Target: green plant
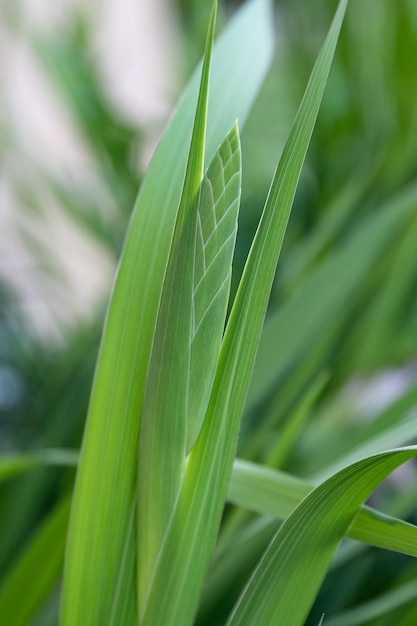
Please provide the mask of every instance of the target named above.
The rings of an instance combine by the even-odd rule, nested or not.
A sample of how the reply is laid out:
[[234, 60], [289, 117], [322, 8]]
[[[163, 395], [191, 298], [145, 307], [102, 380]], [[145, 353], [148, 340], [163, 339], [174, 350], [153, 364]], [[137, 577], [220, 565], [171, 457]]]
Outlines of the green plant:
[[[273, 398], [263, 424], [242, 435], [242, 449], [259, 464], [235, 460], [240, 423], [247, 393], [249, 406], [259, 406], [280, 374], [275, 352], [276, 332], [282, 332], [281, 359], [288, 369], [317, 333], [314, 316], [304, 323], [305, 307], [324, 282], [331, 293], [320, 302], [319, 322], [352, 292], [357, 279], [415, 212], [416, 192], [414, 186], [401, 192], [330, 261], [311, 273], [290, 305], [268, 319], [264, 335], [260, 338], [276, 268], [296, 190], [331, 65], [348, 0], [342, 0], [309, 81], [306, 92], [274, 176], [259, 225], [228, 315], [227, 311], [241, 182], [241, 158], [237, 116], [241, 124], [261, 83], [270, 55], [270, 4], [265, 0], [252, 0], [212, 56], [215, 8], [212, 13], [201, 77], [195, 75], [159, 147], [141, 187], [128, 232], [106, 320], [79, 461], [61, 451], [22, 456], [3, 463], [4, 477], [43, 463], [78, 464], [66, 550], [61, 619], [62, 626], [78, 624], [193, 624], [211, 556], [213, 560], [205, 594], [215, 596], [215, 578], [223, 582], [251, 554], [244, 542], [257, 541], [256, 559], [268, 538], [270, 542], [231, 611], [222, 624], [303, 624], [339, 544], [345, 536], [413, 556], [417, 556], [417, 527], [362, 506], [370, 494], [393, 469], [417, 454], [415, 446], [382, 451], [416, 438], [416, 418], [405, 416], [404, 406], [414, 406], [415, 389], [373, 423], [358, 441], [354, 433], [315, 468], [314, 441], [329, 426], [326, 417], [311, 426], [310, 455], [306, 453], [309, 481], [272, 469], [284, 465], [303, 427], [308, 432], [307, 416], [328, 381], [328, 375], [302, 378], [319, 359], [324, 345], [317, 343], [285, 390], [289, 398], [307, 382], [307, 393], [295, 404], [276, 444], [263, 449], [275, 417]], [[48, 519], [0, 591], [0, 605], [12, 624], [13, 609], [6, 606], [53, 536], [62, 551], [69, 504], [67, 497]], [[239, 510], [225, 513], [218, 545], [214, 546], [226, 501], [270, 517], [255, 519]], [[40, 583], [38, 594], [50, 588], [57, 575], [58, 562]], [[339, 315], [322, 339], [333, 339], [344, 319]], [[288, 284], [299, 279], [296, 261], [288, 271]], [[351, 264], [349, 278], [336, 284], [345, 264]], [[249, 384], [259, 343], [258, 364]], [[297, 261], [304, 272], [311, 259]], [[284, 334], [296, 326], [288, 342]], [[193, 130], [190, 126], [197, 100]], [[210, 64], [213, 68], [209, 94]]]

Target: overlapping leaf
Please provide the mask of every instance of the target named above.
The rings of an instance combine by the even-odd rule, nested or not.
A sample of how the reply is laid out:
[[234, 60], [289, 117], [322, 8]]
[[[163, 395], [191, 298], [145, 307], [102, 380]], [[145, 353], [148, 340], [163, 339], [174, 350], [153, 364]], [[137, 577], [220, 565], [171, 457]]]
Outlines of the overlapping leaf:
[[[267, 516], [273, 515], [282, 520], [288, 517], [300, 503], [314, 488], [311, 484], [289, 474], [240, 460], [236, 458], [228, 490], [228, 500], [232, 503]], [[352, 538], [376, 546], [417, 557], [417, 527], [401, 520], [381, 514], [373, 509], [364, 506], [359, 512], [348, 529], [347, 535]]]
[[192, 330], [188, 416], [188, 441], [187, 450], [190, 450], [197, 436], [205, 414], [213, 381], [222, 338], [230, 290], [231, 266], [236, 238], [241, 182], [241, 161], [239, 135], [236, 126], [228, 135], [215, 156], [202, 183], [199, 201], [196, 241], [193, 295], [193, 326]]
[[[236, 125], [226, 137], [215, 156], [202, 182], [198, 198], [193, 197], [181, 203], [158, 317], [143, 405], [139, 458], [138, 501], [138, 549], [139, 615], [146, 601], [157, 560], [183, 479], [186, 457], [186, 436], [193, 441], [197, 430], [203, 419], [219, 353], [229, 295], [231, 268], [236, 232], [240, 193], [241, 173], [240, 143]], [[205, 123], [199, 108], [206, 107], [211, 40], [214, 24], [213, 17], [209, 31], [202, 84], [195, 122], [196, 134], [192, 141], [184, 188], [189, 177], [197, 176], [202, 164], [200, 159], [193, 159], [193, 151], [204, 143]]]
[[228, 622], [228, 626], [240, 626], [282, 624], [302, 625], [314, 599], [336, 548], [348, 529], [361, 505], [372, 492], [396, 467], [417, 455], [417, 447], [411, 447], [387, 452], [364, 459], [344, 469], [324, 482], [309, 495], [286, 520], [271, 543], [245, 588]]
[[227, 326], [206, 417], [201, 431], [187, 461], [182, 489], [160, 554], [147, 605], [144, 610], [142, 623], [148, 625], [162, 623], [166, 626], [180, 624], [184, 626], [192, 622], [217, 529], [219, 524], [236, 447], [240, 419], [276, 266], [298, 181], [322, 97], [347, 2], [342, 0], [333, 23], [314, 69], [301, 106], [275, 175], [257, 233], [253, 243]]
[[[135, 499], [137, 464], [137, 446], [143, 393], [155, 325], [181, 191], [199, 78], [197, 72], [156, 152], [143, 182], [129, 228], [109, 308], [96, 370], [73, 501], [65, 567], [61, 622], [63, 626], [78, 624], [101, 625], [118, 621], [119, 617], [114, 610], [114, 589], [118, 590], [121, 606], [132, 605], [131, 596], [136, 589], [134, 568], [131, 563], [126, 585], [123, 576], [124, 555], [136, 551], [135, 541], [126, 547]], [[243, 121], [259, 88], [270, 60], [272, 45], [268, 0], [252, 0], [240, 13], [216, 48], [214, 55], [206, 152], [208, 162], [237, 117]]]
[[192, 337], [194, 333], [194, 266], [198, 209], [198, 195], [202, 179], [211, 57], [214, 35], [216, 8], [214, 3], [208, 31], [200, 88], [183, 189], [158, 313], [141, 414], [138, 484], [138, 590], [139, 614], [145, 602], [159, 550], [181, 486], [185, 460], [189, 405], [189, 390]]

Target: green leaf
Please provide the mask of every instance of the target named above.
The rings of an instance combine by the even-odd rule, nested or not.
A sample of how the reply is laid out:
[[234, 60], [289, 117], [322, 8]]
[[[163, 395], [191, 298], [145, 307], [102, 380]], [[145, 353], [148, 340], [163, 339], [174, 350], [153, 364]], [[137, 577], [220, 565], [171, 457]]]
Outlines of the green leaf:
[[[308, 476], [312, 483], [316, 484], [343, 467], [355, 461], [393, 446], [402, 446], [414, 442], [417, 422], [415, 408], [417, 400], [417, 385], [413, 385], [405, 391], [373, 418], [369, 420], [362, 420], [359, 428], [344, 429], [343, 436], [340, 436], [340, 420], [338, 414], [338, 404], [343, 403], [343, 395], [338, 394], [321, 414], [317, 414], [312, 422], [307, 424], [303, 436], [306, 458], [303, 465], [303, 473]], [[356, 421], [348, 420], [347, 424], [353, 425]]]
[[15, 454], [6, 453], [8, 454], [2, 454], [0, 458], [0, 483], [4, 482], [34, 467], [37, 466], [36, 457], [33, 455], [21, 453]]
[[[377, 211], [363, 219], [344, 244], [315, 268], [296, 292], [276, 311], [271, 314], [265, 324], [260, 343], [248, 396], [248, 408], [252, 408], [264, 398], [278, 380], [303, 356], [326, 335], [331, 334], [334, 328], [342, 327], [345, 317], [355, 302], [355, 297], [368, 274], [379, 260], [382, 253], [386, 254], [396, 236], [402, 233], [409, 218], [415, 213], [417, 202], [417, 185], [412, 183], [381, 204]], [[297, 328], [298, 332], [294, 333], [293, 328]]]
[[22, 549], [15, 562], [10, 566], [0, 583], [0, 614], [3, 622], [9, 626], [26, 626], [28, 621], [47, 597], [62, 571], [67, 527], [70, 507], [71, 498], [65, 498], [39, 525]]
[[[417, 415], [415, 411], [410, 414], [402, 414], [396, 419], [392, 417], [391, 422], [387, 426], [383, 421], [380, 425], [378, 418], [374, 421], [372, 430], [373, 432], [372, 436], [364, 432], [363, 440], [356, 446], [344, 454], [340, 454], [336, 460], [318, 472], [311, 476], [311, 480], [317, 484], [332, 474], [355, 461], [388, 448], [390, 446], [396, 446], [413, 443], [417, 436]], [[385, 418], [384, 412], [379, 418]]]
[[264, 515], [272, 515], [280, 519], [284, 519], [291, 514], [299, 504], [314, 488], [310, 483], [291, 474], [240, 459], [236, 458], [233, 465], [233, 469], [229, 484], [227, 498], [230, 503]]
[[334, 22], [315, 66], [300, 109], [279, 163], [233, 306], [226, 329], [206, 417], [196, 443], [187, 460], [183, 485], [159, 558], [147, 605], [144, 611], [142, 624], [186, 625], [192, 623], [222, 511], [236, 447], [240, 421], [249, 380], [277, 263], [298, 181], [322, 97], [347, 2], [342, 2]]
[[307, 390], [305, 394], [297, 404], [295, 408], [291, 413], [280, 431], [275, 445], [269, 454], [266, 461], [267, 465], [274, 467], [282, 467], [288, 454], [290, 453], [298, 436], [300, 435], [313, 407], [328, 381], [330, 376], [328, 372], [322, 371], [315, 379]]
[[197, 226], [193, 296], [193, 327], [192, 332], [188, 416], [188, 439], [187, 452], [191, 449], [198, 435], [207, 407], [212, 386], [223, 334], [228, 301], [230, 292], [231, 268], [236, 238], [241, 185], [241, 151], [238, 130], [236, 125], [226, 138], [213, 160], [202, 183], [199, 201]]
[[[114, 607], [115, 588], [122, 605], [132, 606], [132, 595], [136, 595], [135, 564], [131, 563], [125, 580], [123, 571], [124, 555], [136, 554], [136, 545], [130, 531], [135, 503], [137, 467], [137, 447], [144, 388], [157, 315], [182, 187], [200, 76], [197, 70], [153, 158], [140, 190], [127, 235], [106, 320], [95, 376], [75, 488], [68, 539], [64, 576], [61, 621], [62, 626], [71, 626], [75, 624], [104, 625], [112, 619], [116, 625], [120, 617]], [[209, 163], [220, 143], [237, 118], [243, 122], [260, 87], [271, 57], [272, 39], [268, 0], [252, 0], [240, 12], [214, 48], [205, 157]], [[125, 537], [130, 537], [131, 545], [127, 545]]]
[[257, 517], [225, 538], [220, 534], [218, 545], [213, 553], [207, 578], [205, 582], [202, 599], [200, 604], [199, 611], [203, 615], [210, 612], [211, 608], [221, 603], [224, 598], [231, 597], [231, 593], [236, 593], [236, 582], [241, 581], [250, 573], [257, 562], [261, 554], [277, 530], [279, 523], [275, 518]]
[[[234, 463], [228, 493], [228, 502], [263, 515], [274, 516], [280, 520], [287, 518], [307, 495], [314, 489], [312, 484], [289, 474], [242, 460], [237, 458]], [[369, 544], [412, 556], [417, 556], [417, 527], [396, 518], [388, 516], [368, 507], [363, 507], [355, 518], [348, 530], [347, 535], [352, 538]]]
[[145, 602], [159, 550], [181, 486], [185, 463], [188, 417], [188, 397], [190, 373], [193, 317], [194, 270], [199, 190], [202, 179], [211, 57], [215, 29], [216, 7], [214, 3], [209, 25], [199, 94], [185, 178], [161, 300], [152, 348], [141, 415], [138, 482], [138, 592], [139, 613]]
[[187, 427], [193, 444], [204, 416], [215, 372], [224, 326], [230, 288], [231, 266], [236, 235], [241, 181], [241, 162], [238, 130], [236, 125], [230, 132], [218, 150], [202, 182], [198, 202], [188, 209], [188, 218], [180, 220], [182, 207], [186, 212], [185, 204], [180, 206], [179, 220], [181, 225], [175, 232], [154, 340], [142, 413], [138, 484], [138, 550], [139, 606], [144, 605], [158, 554], [182, 481], [186, 458], [185, 438]]
[[303, 624], [315, 597], [338, 544], [346, 533], [360, 506], [378, 485], [399, 465], [417, 455], [417, 446], [387, 452], [364, 459], [344, 469], [327, 480], [314, 490], [285, 521], [269, 546], [245, 588], [227, 624], [231, 626], [285, 624], [296, 626]]
[[379, 291], [363, 317], [356, 335], [358, 339], [358, 352], [356, 360], [364, 369], [379, 366], [381, 362], [385, 360], [386, 344], [391, 341], [392, 345], [396, 347], [396, 342], [392, 336], [398, 324], [404, 325], [402, 310], [407, 309], [409, 294], [413, 292], [415, 276], [415, 268], [417, 229], [417, 220], [414, 213], [408, 223], [405, 231], [392, 255], [389, 270]]
[[8, 453], [0, 455], [0, 483], [40, 465], [63, 466], [76, 466], [78, 461], [78, 451], [59, 449], [49, 449], [26, 453]]
[[382, 595], [333, 617], [326, 618], [326, 626], [358, 626], [362, 624], [366, 624], [380, 617], [385, 616], [395, 609], [416, 599], [417, 580], [414, 579], [399, 586], [392, 590], [385, 591]]
[[[414, 596], [414, 603], [399, 615], [396, 621], [396, 625], [401, 626], [413, 626], [416, 624], [417, 616], [417, 605], [415, 601], [415, 594]], [[389, 624], [388, 620], [385, 624]]]

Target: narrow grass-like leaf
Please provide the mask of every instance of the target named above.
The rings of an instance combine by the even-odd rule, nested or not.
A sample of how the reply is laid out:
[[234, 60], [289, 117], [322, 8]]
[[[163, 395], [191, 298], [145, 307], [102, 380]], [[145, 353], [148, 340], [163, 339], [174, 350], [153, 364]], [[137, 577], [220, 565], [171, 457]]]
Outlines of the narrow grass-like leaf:
[[48, 596], [61, 573], [63, 564], [66, 535], [71, 499], [66, 497], [62, 502], [55, 507], [45, 520], [42, 520], [17, 558], [5, 574], [0, 584], [0, 609], [1, 623], [10, 626], [26, 626], [29, 619]]
[[[263, 515], [276, 517], [280, 520], [287, 518], [307, 495], [315, 488], [312, 484], [286, 473], [252, 463], [236, 459], [234, 464], [228, 492], [228, 502]], [[368, 507], [363, 507], [358, 513], [347, 532], [348, 537], [379, 547], [417, 557], [417, 527], [394, 517], [388, 516]]]
[[407, 229], [393, 253], [389, 271], [382, 286], [363, 319], [357, 334], [359, 347], [356, 357], [357, 361], [366, 368], [378, 366], [384, 359], [385, 346], [390, 340], [394, 347], [396, 342], [391, 339], [393, 332], [400, 321], [403, 310], [407, 308], [406, 300], [414, 289], [416, 253], [417, 227], [416, 211], [407, 225]]
[[203, 180], [200, 192], [196, 236], [193, 300], [193, 323], [191, 343], [191, 358], [188, 415], [188, 452], [195, 441], [205, 414], [213, 381], [224, 328], [227, 307], [230, 291], [231, 267], [236, 238], [241, 185], [241, 154], [238, 130], [236, 126], [225, 139], [214, 158]]
[[[173, 243], [173, 252], [167, 274], [166, 287], [170, 290], [167, 302], [163, 294], [151, 361], [142, 417], [139, 465], [138, 569], [139, 573], [139, 605], [145, 604], [147, 588], [166, 527], [182, 478], [186, 457], [184, 436], [188, 417], [191, 424], [193, 440], [202, 420], [214, 374], [223, 331], [230, 285], [232, 259], [235, 241], [240, 193], [241, 167], [239, 134], [236, 125], [225, 139], [214, 158], [202, 183], [198, 203], [189, 214], [189, 224], [185, 222], [182, 233]], [[187, 288], [184, 283], [188, 280], [188, 299], [183, 296], [183, 310], [174, 299]], [[177, 323], [181, 326], [176, 337], [174, 331]], [[198, 249], [193, 248], [193, 240]]]
[[314, 406], [319, 396], [329, 379], [329, 374], [326, 372], [321, 372], [313, 382], [303, 397], [292, 412], [280, 432], [275, 445], [269, 454], [266, 460], [266, 464], [273, 467], [282, 467], [287, 456], [292, 449], [297, 437], [301, 432], [303, 427], [309, 416], [311, 410]]
[[313, 602], [334, 553], [361, 505], [372, 492], [396, 467], [417, 455], [417, 447], [412, 447], [387, 452], [362, 460], [334, 475], [314, 490], [284, 523], [271, 543], [245, 588], [227, 624], [231, 626], [286, 624], [301, 626]]
[[417, 438], [417, 414], [414, 410], [411, 414], [403, 416], [389, 425], [374, 433], [372, 437], [365, 438], [358, 445], [354, 447], [345, 454], [341, 455], [333, 462], [309, 478], [316, 484], [333, 474], [344, 467], [351, 464], [355, 461], [388, 448], [390, 446], [396, 446], [410, 444], [415, 442]]
[[185, 178], [159, 310], [141, 413], [138, 480], [138, 592], [139, 614], [145, 602], [159, 549], [181, 485], [185, 461], [188, 419], [188, 395], [190, 383], [191, 346], [193, 328], [194, 265], [196, 241], [198, 193], [202, 180], [211, 58], [215, 27], [216, 7], [214, 2], [209, 25], [199, 94]]
[[76, 466], [78, 461], [78, 451], [59, 449], [49, 449], [26, 453], [9, 453], [0, 455], [0, 483], [1, 483], [40, 465], [46, 465], [66, 467], [67, 466]]
[[397, 608], [414, 600], [415, 601], [417, 597], [417, 580], [414, 579], [396, 587], [395, 589], [386, 591], [382, 595], [377, 597], [351, 609], [345, 611], [339, 615], [326, 619], [326, 626], [359, 626], [363, 624], [368, 624], [370, 621], [386, 615]]
[[260, 555], [265, 549], [272, 537], [276, 532], [279, 525], [278, 521], [272, 518], [258, 517], [243, 528], [238, 530], [221, 545], [216, 546], [205, 583], [200, 608], [202, 614], [209, 612], [211, 607], [218, 605], [222, 598], [227, 597], [235, 586], [238, 579], [242, 583], [256, 565]]
[[348, 530], [347, 535], [351, 538], [373, 546], [393, 551], [410, 556], [417, 557], [417, 527], [414, 525], [389, 515], [385, 515], [376, 510], [369, 507], [365, 506], [358, 513]]
[[0, 483], [4, 482], [36, 466], [37, 464], [36, 457], [31, 454], [25, 454], [21, 453], [11, 454], [9, 453], [1, 455], [0, 460]]
[[[329, 404], [326, 410], [315, 416], [314, 422], [307, 423], [303, 436], [306, 457], [303, 467], [303, 474], [308, 477], [313, 483], [317, 483], [344, 466], [354, 461], [392, 446], [415, 443], [416, 412], [415, 408], [417, 401], [417, 385], [413, 385], [392, 402], [382, 411], [371, 420], [362, 420], [360, 428], [351, 428], [344, 431], [344, 435], [340, 437], [340, 421], [335, 417], [340, 396], [336, 401], [336, 405]], [[343, 459], [341, 466], [338, 459]], [[355, 424], [356, 420], [351, 423]]]
[[[253, 408], [270, 390], [275, 382], [308, 350], [322, 337], [324, 327], [327, 333], [331, 332], [334, 326], [343, 324], [345, 311], [351, 307], [355, 294], [363, 282], [363, 277], [369, 273], [381, 254], [386, 252], [393, 240], [404, 228], [408, 220], [417, 209], [417, 185], [412, 183], [384, 202], [377, 211], [363, 220], [360, 225], [340, 248], [321, 263], [305, 280], [299, 289], [275, 313], [274, 311], [265, 324], [260, 343], [248, 396], [248, 408]], [[295, 334], [291, 331], [295, 326], [299, 331]], [[305, 311], [310, 311], [307, 317]]]
[[[410, 606], [408, 606], [406, 610], [404, 610], [399, 616], [395, 616], [399, 619], [396, 619], [396, 626], [414, 626], [417, 621], [417, 603], [415, 602]], [[387, 619], [384, 626], [391, 626]]]
[[142, 624], [186, 625], [192, 622], [221, 515], [236, 447], [240, 421], [247, 389], [277, 263], [297, 184], [317, 115], [347, 3], [342, 0], [328, 36], [316, 63], [301, 106], [275, 175], [258, 230], [253, 243], [226, 329], [211, 397], [203, 427], [187, 461], [183, 485], [159, 559], [147, 605], [143, 617]]
[[320, 220], [320, 227], [312, 231], [291, 253], [282, 270], [282, 280], [286, 289], [290, 288], [300, 281], [314, 264], [326, 248], [328, 248], [346, 226], [349, 218], [363, 196], [366, 189], [370, 183], [370, 173], [366, 172], [360, 180], [358, 175], [351, 177], [324, 209], [323, 214]]
[[237, 458], [233, 464], [233, 469], [228, 488], [227, 498], [230, 503], [264, 515], [272, 515], [280, 519], [284, 519], [291, 514], [300, 503], [314, 488], [310, 483], [291, 474]]
[[[135, 542], [126, 547], [134, 504], [137, 470], [137, 449], [143, 393], [156, 319], [182, 187], [200, 74], [196, 72], [154, 156], [142, 185], [128, 231], [108, 312], [96, 370], [73, 501], [65, 564], [61, 624], [67, 626], [82, 624], [101, 626], [109, 623], [117, 587], [122, 595], [136, 594], [135, 567], [128, 572], [128, 585], [120, 576], [124, 555], [136, 552]], [[215, 48], [212, 73], [212, 90], [206, 148], [206, 160], [210, 161], [221, 141], [238, 117], [243, 122], [259, 89], [271, 57], [272, 39], [268, 0], [253, 0], [239, 13]], [[117, 623], [118, 616], [113, 612], [113, 620]]]

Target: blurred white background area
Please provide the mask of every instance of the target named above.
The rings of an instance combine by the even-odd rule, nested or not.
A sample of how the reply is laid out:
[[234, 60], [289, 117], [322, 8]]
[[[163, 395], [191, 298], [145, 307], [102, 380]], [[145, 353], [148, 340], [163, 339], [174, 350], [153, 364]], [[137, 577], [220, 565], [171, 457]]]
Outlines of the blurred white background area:
[[0, 151], [1, 160], [0, 181], [0, 279], [15, 299], [16, 307], [37, 336], [52, 340], [59, 339], [61, 332], [83, 318], [88, 318], [109, 292], [116, 267], [116, 256], [78, 224], [60, 205], [48, 184], [49, 178], [57, 177], [68, 186], [88, 188], [101, 208], [103, 221], [115, 202], [98, 171], [94, 156], [63, 97], [52, 83], [35, 50], [34, 39], [51, 36], [64, 38], [74, 13], [81, 15], [89, 30], [89, 52], [99, 74], [108, 101], [123, 120], [142, 131], [142, 148], [134, 167], [140, 169], [144, 159], [149, 157], [176, 97], [178, 88], [177, 43], [175, 21], [167, 0], [1, 0], [0, 5]]

